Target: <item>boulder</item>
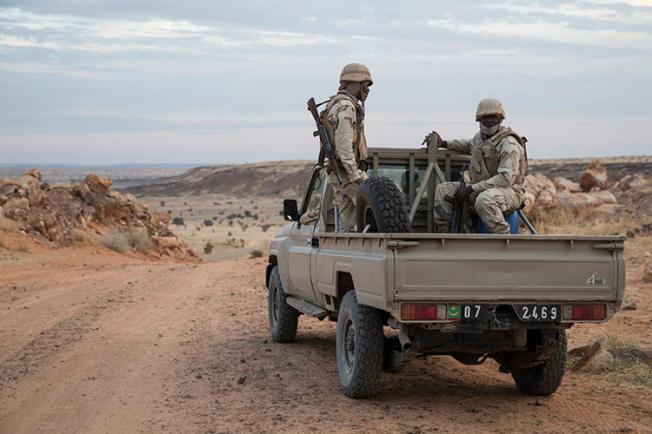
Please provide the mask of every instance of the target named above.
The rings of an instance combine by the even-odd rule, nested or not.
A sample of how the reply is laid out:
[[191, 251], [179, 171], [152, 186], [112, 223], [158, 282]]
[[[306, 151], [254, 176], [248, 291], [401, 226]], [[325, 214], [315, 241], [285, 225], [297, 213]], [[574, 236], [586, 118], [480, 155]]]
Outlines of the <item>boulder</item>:
[[568, 179], [563, 177], [555, 177], [553, 182], [558, 192], [564, 192], [577, 193], [582, 191], [579, 184]]
[[623, 191], [638, 190], [644, 188], [648, 183], [644, 177], [639, 174], [634, 175], [627, 175], [625, 176], [613, 186], [613, 189], [619, 191]]
[[17, 198], [12, 198], [7, 201], [3, 206], [5, 216], [12, 219], [17, 220], [23, 220], [27, 216], [27, 212], [30, 207], [28, 199], [23, 197]]
[[607, 170], [601, 164], [599, 160], [592, 160], [589, 164], [586, 170], [581, 175], [579, 184], [583, 192], [590, 192], [595, 186], [599, 189], [606, 189], [608, 185], [608, 181]]
[[37, 170], [31, 170], [23, 175], [19, 181], [19, 183], [21, 186], [21, 190], [25, 192], [26, 196], [29, 200], [30, 206], [36, 206], [40, 204], [43, 199], [44, 195], [41, 185], [41, 173]]
[[586, 364], [583, 368], [584, 371], [596, 373], [604, 372], [612, 367], [614, 362], [614, 357], [602, 344], [596, 353], [588, 360]]
[[94, 174], [90, 174], [81, 182], [86, 186], [93, 192], [107, 194], [112, 184], [111, 179]]
[[590, 215], [592, 218], [604, 220], [611, 220], [617, 217], [618, 213], [624, 208], [622, 205], [616, 204], [602, 204], [590, 210], [592, 211]]

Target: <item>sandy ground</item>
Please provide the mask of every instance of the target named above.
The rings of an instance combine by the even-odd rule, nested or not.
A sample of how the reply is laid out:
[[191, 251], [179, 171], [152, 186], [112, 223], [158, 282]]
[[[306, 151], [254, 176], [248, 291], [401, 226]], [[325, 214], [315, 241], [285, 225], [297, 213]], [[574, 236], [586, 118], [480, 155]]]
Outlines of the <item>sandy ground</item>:
[[[285, 222], [280, 214], [282, 203], [282, 198], [258, 197], [253, 199], [221, 194], [205, 194], [199, 195], [144, 197], [137, 198], [147, 204], [154, 210], [168, 214], [172, 218], [183, 218], [183, 225], [170, 224], [170, 228], [179, 236], [183, 238], [196, 253], [205, 260], [214, 261], [250, 255], [253, 250], [266, 251], [271, 238]], [[208, 244], [212, 246], [210, 250], [204, 250]]]
[[[469, 368], [445, 356], [414, 361], [398, 374], [384, 374], [378, 395], [374, 400], [353, 401], [340, 394], [336, 369], [334, 324], [301, 317], [297, 343], [281, 345], [272, 343], [268, 334], [263, 259], [232, 259], [196, 264], [159, 262], [115, 254], [99, 247], [75, 247], [56, 251], [29, 245], [19, 246], [9, 243], [11, 250], [0, 248], [0, 433], [129, 433], [310, 432], [652, 432], [652, 394], [649, 386], [639, 386], [610, 374], [568, 373], [558, 393], [545, 399], [519, 395], [509, 375], [499, 374], [495, 362]], [[576, 327], [570, 331], [571, 348], [604, 334], [652, 344], [652, 284], [639, 284], [637, 264], [629, 275], [628, 295], [637, 300], [638, 310], [620, 312], [606, 325]]]

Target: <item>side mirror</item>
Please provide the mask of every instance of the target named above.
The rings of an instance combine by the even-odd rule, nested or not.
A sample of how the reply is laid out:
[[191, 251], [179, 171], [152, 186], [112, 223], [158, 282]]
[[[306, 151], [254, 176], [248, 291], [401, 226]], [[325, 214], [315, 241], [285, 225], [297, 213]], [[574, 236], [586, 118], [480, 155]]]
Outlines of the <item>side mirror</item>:
[[286, 221], [298, 221], [299, 217], [297, 201], [293, 199], [285, 199], [283, 202], [283, 216]]

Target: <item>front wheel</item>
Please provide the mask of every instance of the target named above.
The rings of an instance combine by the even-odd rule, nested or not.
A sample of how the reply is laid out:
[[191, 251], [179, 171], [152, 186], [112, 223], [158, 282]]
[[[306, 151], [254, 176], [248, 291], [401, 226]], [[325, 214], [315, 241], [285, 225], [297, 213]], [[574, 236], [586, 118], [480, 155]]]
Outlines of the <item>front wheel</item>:
[[383, 365], [383, 355], [384, 341], [383, 328], [380, 311], [368, 306], [359, 304], [354, 291], [350, 291], [344, 297], [339, 309], [336, 332], [336, 350], [338, 374], [343, 392], [346, 396], [357, 399], [370, 398], [374, 393], [379, 382]]
[[556, 391], [560, 385], [565, 372], [565, 367], [567, 344], [567, 340], [565, 330], [555, 330], [551, 331], [542, 331], [541, 337], [544, 347], [549, 347], [552, 351], [550, 357], [541, 364], [533, 367], [521, 369], [513, 369], [512, 376], [517, 386], [520, 391], [529, 395], [540, 396], [545, 396], [550, 395]]
[[291, 306], [287, 304], [287, 296], [283, 290], [278, 267], [274, 267], [271, 273], [269, 281], [268, 306], [268, 317], [271, 336], [273, 341], [280, 343], [286, 343], [294, 341], [297, 332], [299, 312]]

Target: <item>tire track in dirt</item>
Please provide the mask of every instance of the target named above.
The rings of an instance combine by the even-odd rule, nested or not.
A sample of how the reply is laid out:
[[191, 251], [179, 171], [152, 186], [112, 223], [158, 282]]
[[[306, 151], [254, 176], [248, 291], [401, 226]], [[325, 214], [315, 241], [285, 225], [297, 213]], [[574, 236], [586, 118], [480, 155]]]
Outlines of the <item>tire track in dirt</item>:
[[[357, 401], [346, 398], [339, 389], [335, 360], [335, 323], [300, 317], [298, 341], [284, 345], [271, 343], [267, 326], [267, 298], [263, 283], [265, 261], [243, 259], [197, 265], [132, 265], [103, 270], [59, 289], [66, 300], [52, 325], [14, 349], [11, 368], [1, 368], [15, 373], [26, 362], [29, 369], [11, 381], [11, 390], [0, 388], [0, 432], [143, 432], [150, 433], [207, 432], [392, 432], [415, 433], [440, 432], [606, 432], [621, 431], [646, 432], [652, 424], [649, 390], [615, 388], [602, 376], [568, 375], [558, 393], [548, 398], [527, 397], [518, 393], [509, 375], [500, 374], [494, 362], [468, 367], [444, 356], [412, 361], [399, 374], [383, 374], [378, 394], [374, 400]], [[25, 312], [12, 309], [2, 321], [14, 321]], [[98, 294], [97, 299], [79, 289], [85, 286]], [[54, 271], [51, 277], [60, 280], [67, 270]], [[123, 285], [107, 286], [110, 281]]]

